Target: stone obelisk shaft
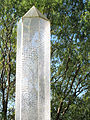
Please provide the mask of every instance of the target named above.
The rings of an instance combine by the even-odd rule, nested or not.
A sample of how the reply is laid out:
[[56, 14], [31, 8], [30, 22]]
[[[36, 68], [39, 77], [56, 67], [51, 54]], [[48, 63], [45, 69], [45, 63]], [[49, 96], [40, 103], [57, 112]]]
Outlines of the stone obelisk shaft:
[[18, 24], [17, 37], [17, 53], [16, 72], [16, 116], [16, 120], [50, 120], [50, 23], [45, 16], [44, 16], [34, 7], [32, 7], [19, 22]]

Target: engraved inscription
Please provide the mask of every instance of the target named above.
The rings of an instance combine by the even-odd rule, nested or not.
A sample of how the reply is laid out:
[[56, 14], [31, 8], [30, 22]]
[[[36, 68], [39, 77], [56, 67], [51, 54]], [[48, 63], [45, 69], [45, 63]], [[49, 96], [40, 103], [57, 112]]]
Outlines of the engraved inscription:
[[[39, 17], [35, 17], [31, 18], [24, 17], [22, 21], [19, 23], [18, 34], [18, 40], [17, 51], [17, 68], [16, 87], [16, 120], [50, 120], [50, 25], [49, 21]], [[40, 12], [34, 11], [38, 14]]]

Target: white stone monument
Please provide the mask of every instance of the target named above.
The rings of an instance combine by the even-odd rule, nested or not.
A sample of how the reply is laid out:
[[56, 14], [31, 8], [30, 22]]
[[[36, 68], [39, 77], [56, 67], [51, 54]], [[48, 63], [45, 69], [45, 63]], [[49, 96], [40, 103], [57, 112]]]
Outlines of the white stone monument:
[[15, 119], [18, 120], [50, 120], [50, 23], [48, 19], [43, 15], [33, 6], [21, 19], [18, 24], [17, 33], [17, 50], [16, 69], [16, 98]]

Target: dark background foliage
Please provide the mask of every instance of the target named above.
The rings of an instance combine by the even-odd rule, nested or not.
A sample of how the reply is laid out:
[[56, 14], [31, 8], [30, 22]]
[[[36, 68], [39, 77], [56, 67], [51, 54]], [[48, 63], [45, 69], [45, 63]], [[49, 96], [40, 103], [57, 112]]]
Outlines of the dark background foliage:
[[14, 120], [15, 118], [15, 92], [16, 70], [16, 45], [17, 37], [16, 39], [17, 33], [17, 21], [34, 5], [39, 9], [41, 13], [47, 16], [51, 23], [51, 120], [89, 120], [90, 118], [89, 113], [90, 105], [89, 103], [90, 99], [90, 95], [89, 90], [90, 92], [89, 70], [89, 58], [90, 52], [89, 41], [90, 33], [89, 35], [90, 21], [90, 1], [86, 0], [0, 0], [0, 120]]

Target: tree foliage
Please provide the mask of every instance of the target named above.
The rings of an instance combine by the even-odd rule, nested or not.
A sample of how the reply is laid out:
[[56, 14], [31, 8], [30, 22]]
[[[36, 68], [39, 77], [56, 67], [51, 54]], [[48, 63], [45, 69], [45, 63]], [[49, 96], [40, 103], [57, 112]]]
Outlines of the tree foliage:
[[89, 93], [88, 95], [90, 81], [89, 80], [89, 49], [90, 51], [89, 44], [89, 37], [90, 37], [89, 33], [90, 23], [89, 24], [90, 16], [90, 2], [87, 0], [0, 0], [0, 119], [5, 120], [9, 120], [13, 119], [14, 120], [15, 112], [15, 95], [16, 65], [16, 35], [17, 21], [34, 5], [44, 14], [46, 15], [49, 20], [50, 18], [51, 24], [51, 119], [54, 120], [89, 120], [89, 108], [90, 110], [89, 101]]

